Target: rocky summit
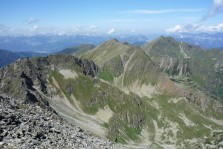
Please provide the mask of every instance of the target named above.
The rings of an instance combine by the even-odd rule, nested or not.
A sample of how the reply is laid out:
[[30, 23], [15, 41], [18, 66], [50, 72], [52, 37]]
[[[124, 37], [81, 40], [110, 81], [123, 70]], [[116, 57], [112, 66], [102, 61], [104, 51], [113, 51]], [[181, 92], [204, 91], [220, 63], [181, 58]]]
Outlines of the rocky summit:
[[37, 105], [28, 104], [20, 103], [15, 99], [5, 96], [0, 96], [0, 148], [21, 148], [25, 149], [30, 148], [86, 148], [93, 149], [115, 148], [115, 144], [105, 139], [99, 138], [89, 133], [84, 132], [84, 130], [79, 127], [70, 124], [66, 122], [62, 119], [49, 107], [43, 108]]
[[[205, 51], [199, 47], [179, 42], [169, 37], [161, 37], [143, 46], [133, 46], [113, 39], [101, 44], [93, 49], [78, 53], [78, 55], [58, 54], [40, 58], [22, 58], [0, 69], [0, 148], [7, 148], [168, 148], [172, 149], [179, 148], [223, 148], [223, 117], [222, 90], [221, 56], [215, 58], [213, 53], [223, 54], [217, 50]], [[197, 60], [195, 54], [202, 55], [203, 59]], [[203, 68], [206, 59], [208, 59], [208, 66]]]

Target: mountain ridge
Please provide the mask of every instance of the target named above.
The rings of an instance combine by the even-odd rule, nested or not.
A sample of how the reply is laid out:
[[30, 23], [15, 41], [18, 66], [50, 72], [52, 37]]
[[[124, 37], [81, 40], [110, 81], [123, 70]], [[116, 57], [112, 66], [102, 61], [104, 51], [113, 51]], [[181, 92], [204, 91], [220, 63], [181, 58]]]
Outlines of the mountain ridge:
[[[68, 123], [79, 126], [86, 131], [89, 131], [102, 137], [105, 137], [119, 144], [120, 148], [136, 147], [145, 148], [151, 147], [155, 144], [161, 147], [171, 146], [171, 148], [195, 148], [208, 147], [209, 145], [220, 146], [221, 140], [217, 140], [214, 134], [221, 135], [223, 126], [223, 111], [222, 104], [195, 86], [191, 80], [181, 81], [168, 76], [145, 52], [141, 47], [137, 47], [122, 43], [112, 39], [81, 55], [78, 58], [71, 55], [53, 55], [43, 58], [22, 58], [0, 69], [0, 94], [5, 94], [12, 97], [22, 103], [50, 107], [61, 117]], [[205, 135], [208, 138], [204, 139]]]
[[[205, 89], [212, 94], [216, 94], [216, 98], [220, 100], [222, 98], [222, 94], [219, 89], [221, 88], [222, 77], [217, 73], [221, 68], [222, 59], [221, 59], [223, 53], [219, 50], [217, 55], [212, 54], [212, 53], [216, 53], [215, 50], [205, 50], [197, 46], [191, 45], [186, 43], [178, 42], [173, 38], [169, 37], [162, 37], [150, 42], [143, 46], [143, 49], [162, 70], [164, 72], [170, 76], [176, 78], [188, 78], [188, 77], [198, 84], [201, 87]], [[218, 81], [213, 81], [216, 77]], [[217, 90], [220, 93], [216, 93]], [[214, 83], [216, 87], [213, 86]], [[219, 55], [221, 56], [216, 56]]]

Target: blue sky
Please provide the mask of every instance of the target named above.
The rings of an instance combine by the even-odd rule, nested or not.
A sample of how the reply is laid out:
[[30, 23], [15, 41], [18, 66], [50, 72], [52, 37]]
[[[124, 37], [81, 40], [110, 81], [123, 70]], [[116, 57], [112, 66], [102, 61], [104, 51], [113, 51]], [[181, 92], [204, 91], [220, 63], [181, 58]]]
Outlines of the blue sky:
[[130, 33], [163, 33], [186, 32], [223, 32], [223, 0], [142, 0], [138, 1], [134, 0], [113, 0], [111, 1], [99, 0], [25, 0], [0, 0], [1, 7], [0, 12], [0, 35], [7, 34], [42, 34], [46, 33], [65, 34], [99, 34]]

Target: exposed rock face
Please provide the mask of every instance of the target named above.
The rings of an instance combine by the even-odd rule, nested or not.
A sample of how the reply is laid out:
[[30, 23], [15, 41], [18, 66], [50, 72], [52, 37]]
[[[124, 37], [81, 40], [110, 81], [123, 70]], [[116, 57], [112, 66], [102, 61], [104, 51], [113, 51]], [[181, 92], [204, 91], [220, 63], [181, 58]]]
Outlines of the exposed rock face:
[[[79, 59], [72, 56], [64, 55], [56, 55], [54, 56], [50, 56], [46, 58], [37, 59], [33, 59], [32, 61], [28, 58], [17, 60], [13, 65], [9, 65], [5, 67], [2, 68], [0, 72], [0, 93], [6, 93], [11, 96], [20, 99], [27, 99], [27, 101], [36, 102], [33, 96], [35, 96], [37, 101], [41, 101], [42, 104], [47, 105], [47, 101], [40, 96], [38, 94], [34, 88], [32, 87], [34, 86], [38, 87], [41, 91], [42, 92], [47, 94], [47, 80], [48, 80], [47, 76], [49, 73], [55, 66], [59, 68], [59, 67], [64, 68], [71, 68], [74, 64], [79, 66], [81, 70], [80, 71], [85, 75], [89, 76], [94, 77], [97, 75], [98, 71], [98, 67], [91, 61]], [[66, 60], [66, 63], [62, 63], [65, 62]]]
[[18, 101], [12, 98], [4, 96], [0, 96], [0, 148], [16, 148], [14, 149], [23, 148], [59, 148], [87, 148], [91, 149], [93, 148], [98, 149], [111, 148], [115, 148], [115, 144], [107, 140], [99, 138], [83, 131], [82, 129], [76, 126], [71, 125], [62, 120], [52, 109], [48, 107], [42, 108], [36, 104], [32, 104], [18, 103]]
[[217, 132], [213, 132], [212, 135], [212, 140], [214, 141], [210, 141], [210, 139], [206, 139], [204, 143], [206, 144], [205, 147], [206, 148], [219, 148], [219, 149], [223, 148], [223, 132], [221, 132], [215, 131]]
[[189, 77], [191, 74], [189, 64], [190, 66], [190, 57], [185, 53], [184, 49], [183, 44], [178, 42], [172, 38], [170, 37], [164, 38], [166, 37], [161, 36], [161, 37], [155, 40], [150, 43], [145, 44], [143, 47], [143, 49], [147, 55], [149, 55], [154, 62], [161, 68], [161, 70], [167, 74], [168, 74], [168, 76], [176, 78]]
[[190, 72], [189, 64], [190, 60], [191, 59], [181, 59], [173, 58], [166, 56], [164, 57], [151, 59], [156, 62], [159, 67], [160, 67], [162, 71], [166, 73], [171, 77], [176, 77], [174, 78], [183, 77], [189, 77], [191, 73]]
[[97, 77], [96, 76], [98, 72], [98, 67], [91, 61], [86, 60], [84, 59], [85, 60], [80, 59], [76, 59], [76, 62], [82, 69], [83, 67], [83, 71], [81, 71], [85, 74], [83, 75], [88, 75], [93, 77]]

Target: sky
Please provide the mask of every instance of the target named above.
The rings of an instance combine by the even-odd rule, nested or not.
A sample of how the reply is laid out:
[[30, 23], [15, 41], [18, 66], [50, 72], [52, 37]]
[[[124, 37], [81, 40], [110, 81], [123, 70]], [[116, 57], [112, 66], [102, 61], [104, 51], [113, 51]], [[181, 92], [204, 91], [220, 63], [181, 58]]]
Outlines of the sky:
[[40, 34], [56, 34], [60, 35], [69, 34], [95, 34], [93, 35], [102, 34], [149, 34], [158, 33], [156, 34], [190, 32], [194, 33], [203, 32], [223, 32], [223, 0], [142, 0], [138, 1], [134, 0], [114, 0], [110, 1], [100, 0], [1, 0], [0, 3], [1, 7], [0, 12], [0, 35], [18, 35], [25, 34], [29, 35]]

